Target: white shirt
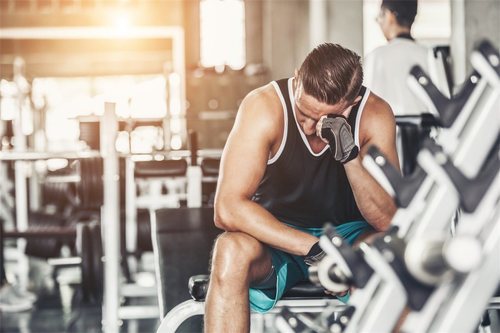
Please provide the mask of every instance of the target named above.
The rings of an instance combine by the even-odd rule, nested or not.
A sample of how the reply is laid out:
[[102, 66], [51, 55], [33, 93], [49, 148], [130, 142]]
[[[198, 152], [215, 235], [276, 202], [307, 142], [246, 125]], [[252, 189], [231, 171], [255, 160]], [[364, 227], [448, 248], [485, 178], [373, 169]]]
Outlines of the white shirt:
[[428, 73], [428, 49], [407, 38], [395, 38], [386, 45], [377, 48], [366, 56], [364, 63], [364, 84], [376, 94], [389, 103], [395, 115], [413, 115], [428, 112], [427, 108], [409, 88], [407, 82], [410, 70], [416, 64], [420, 65], [424, 71]]

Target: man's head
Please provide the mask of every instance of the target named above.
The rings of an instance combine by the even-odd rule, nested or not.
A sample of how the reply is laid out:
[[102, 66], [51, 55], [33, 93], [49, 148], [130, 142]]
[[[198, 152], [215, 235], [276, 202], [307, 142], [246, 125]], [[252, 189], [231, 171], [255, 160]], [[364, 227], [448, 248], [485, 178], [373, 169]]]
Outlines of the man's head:
[[359, 100], [358, 96], [363, 80], [363, 72], [359, 55], [337, 44], [325, 43], [318, 46], [308, 54], [295, 76], [295, 103], [298, 119], [307, 135], [314, 133], [315, 125], [321, 116], [329, 114], [342, 114], [347, 116], [351, 106]]
[[358, 94], [363, 80], [363, 73], [360, 58], [356, 53], [337, 44], [329, 43], [323, 43], [318, 46], [309, 53], [298, 71], [296, 79], [300, 82], [305, 93], [315, 98], [320, 102], [331, 105], [342, 103], [352, 103]]
[[385, 37], [390, 40], [402, 32], [406, 32], [409, 33], [417, 13], [418, 4], [418, 0], [382, 0], [380, 12], [377, 21], [380, 25]]

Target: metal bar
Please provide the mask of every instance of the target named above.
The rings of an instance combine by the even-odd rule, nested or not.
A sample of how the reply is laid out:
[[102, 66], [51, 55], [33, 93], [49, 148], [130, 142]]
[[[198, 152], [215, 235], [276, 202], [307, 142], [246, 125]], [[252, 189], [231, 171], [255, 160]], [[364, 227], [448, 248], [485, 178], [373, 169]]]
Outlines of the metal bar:
[[82, 259], [79, 257], [67, 257], [65, 258], [50, 258], [46, 261], [50, 266], [65, 267], [72, 267], [81, 265]]
[[4, 151], [0, 153], [0, 161], [27, 161], [46, 160], [56, 158], [75, 159], [92, 158], [100, 156], [100, 152], [95, 151], [79, 152], [69, 151], [71, 152], [46, 152], [24, 151]]
[[102, 215], [101, 224], [103, 228], [104, 250], [105, 259], [104, 272], [104, 288], [103, 321], [103, 330], [107, 333], [118, 333], [119, 329], [119, 318], [118, 314], [120, 294], [119, 288], [120, 274], [119, 268], [120, 256], [120, 241], [119, 232], [120, 228], [119, 219], [119, 177], [118, 156], [115, 149], [115, 141], [117, 134], [118, 127], [117, 118], [115, 112], [115, 103], [106, 102], [104, 114], [101, 119], [100, 133], [101, 143], [101, 152], [103, 157], [104, 167], [104, 204], [102, 208]]
[[55, 237], [65, 237], [72, 238], [76, 237], [76, 231], [74, 227], [59, 227], [55, 226], [55, 227], [44, 229], [39, 229], [35, 228], [22, 230], [10, 230], [4, 232], [4, 238], [32, 238]]
[[[15, 170], [15, 198], [16, 226], [19, 230], [23, 231], [28, 228], [28, 197], [26, 183], [26, 164], [22, 161], [16, 161], [14, 166]], [[22, 63], [14, 63], [14, 78], [18, 91], [18, 110], [13, 124], [14, 136], [14, 148], [16, 152], [24, 152], [27, 148], [27, 140], [23, 133], [22, 124], [23, 119], [21, 107], [24, 103], [26, 96], [26, 81], [19, 72], [22, 72], [22, 68], [18, 68]], [[17, 248], [19, 252], [18, 267], [19, 286], [21, 290], [26, 290], [28, 279], [29, 265], [28, 260], [25, 254], [26, 243], [26, 239], [17, 239]]]
[[[93, 39], [114, 39], [118, 38], [129, 39], [150, 39], [169, 38], [176, 39], [183, 38], [183, 28], [179, 26], [151, 26], [147, 27], [130, 27], [124, 31], [120, 31], [109, 27], [55, 27], [33, 28], [4, 28], [0, 29], [0, 39], [13, 39], [17, 40], [28, 39], [58, 40]], [[179, 47], [182, 47], [182, 51], [179, 49], [179, 55], [183, 50], [183, 39], [181, 44], [179, 40]], [[182, 62], [179, 59], [179, 66], [182, 64], [182, 69], [184, 56], [181, 56]], [[176, 58], [176, 54], [174, 54], [174, 59]]]
[[[158, 292], [156, 286], [147, 287], [136, 285], [138, 284], [125, 284], [121, 286], [121, 295], [124, 297], [154, 297], [157, 299]], [[156, 319], [158, 316], [158, 314], [156, 314]]]
[[159, 310], [158, 306], [147, 306], [142, 305], [138, 306], [124, 306], [120, 307], [118, 313], [120, 319], [128, 320], [133, 319], [157, 319], [158, 317]]
[[[134, 176], [134, 172], [135, 164], [132, 158], [125, 158], [125, 184], [126, 222], [125, 231], [126, 229], [125, 240], [127, 253], [135, 253], [137, 245], [137, 213], [136, 190], [136, 186]], [[134, 256], [127, 256], [126, 260], [128, 261], [131, 272], [136, 272], [137, 263]]]

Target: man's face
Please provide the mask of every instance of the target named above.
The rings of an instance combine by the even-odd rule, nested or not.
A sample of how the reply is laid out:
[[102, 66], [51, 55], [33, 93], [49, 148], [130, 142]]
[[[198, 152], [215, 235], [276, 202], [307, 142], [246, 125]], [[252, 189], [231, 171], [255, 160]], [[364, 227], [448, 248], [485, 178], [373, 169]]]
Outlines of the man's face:
[[319, 101], [314, 97], [305, 93], [299, 80], [295, 86], [294, 96], [295, 102], [295, 110], [298, 122], [307, 136], [316, 134], [316, 126], [321, 117], [329, 114], [336, 115], [342, 115], [347, 118], [351, 110], [353, 105], [346, 102], [342, 102], [332, 105], [326, 104]]
[[383, 7], [381, 7], [379, 12], [376, 18], [376, 21], [379, 25], [386, 39], [389, 40], [389, 33], [391, 25], [392, 20], [391, 15], [393, 15], [389, 10]]

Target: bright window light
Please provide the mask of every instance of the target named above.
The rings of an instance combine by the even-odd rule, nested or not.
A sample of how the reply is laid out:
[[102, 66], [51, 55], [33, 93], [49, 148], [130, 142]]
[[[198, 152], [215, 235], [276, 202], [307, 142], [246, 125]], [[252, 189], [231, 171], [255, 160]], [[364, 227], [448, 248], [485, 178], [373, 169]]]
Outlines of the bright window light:
[[244, 67], [246, 61], [245, 50], [245, 13], [243, 0], [202, 0], [200, 4], [200, 30], [201, 48], [201, 64], [205, 67], [218, 67], [226, 65], [234, 69], [240, 69]]

